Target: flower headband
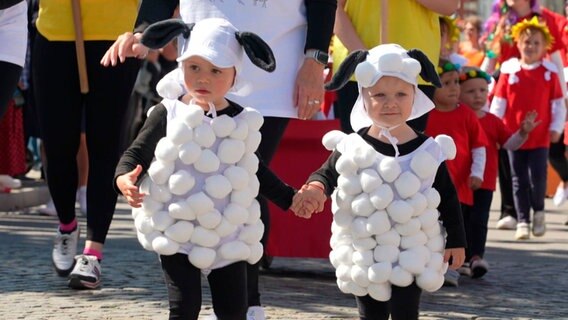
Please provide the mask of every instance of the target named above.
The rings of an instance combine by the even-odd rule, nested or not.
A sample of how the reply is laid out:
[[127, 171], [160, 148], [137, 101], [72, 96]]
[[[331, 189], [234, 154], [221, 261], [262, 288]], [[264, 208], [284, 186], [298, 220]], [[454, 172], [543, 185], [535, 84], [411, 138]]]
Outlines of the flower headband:
[[478, 78], [486, 80], [488, 84], [489, 83], [491, 82], [491, 76], [487, 73], [479, 69], [475, 68], [472, 68], [468, 70], [464, 70], [464, 72], [460, 73], [459, 81], [462, 83], [468, 80], [472, 79], [476, 79]]
[[514, 25], [511, 30], [511, 34], [514, 40], [518, 41], [521, 35], [527, 30], [537, 30], [541, 32], [547, 45], [546, 49], [549, 49], [554, 41], [554, 39], [551, 34], [547, 26], [543, 23], [539, 21], [537, 16], [535, 16], [529, 20], [525, 19], [522, 21]]
[[459, 73], [460, 67], [462, 67], [458, 64], [455, 64], [448, 61], [445, 61], [447, 62], [443, 62], [440, 66], [439, 64], [436, 69], [438, 74], [441, 75], [447, 72], [455, 71]]

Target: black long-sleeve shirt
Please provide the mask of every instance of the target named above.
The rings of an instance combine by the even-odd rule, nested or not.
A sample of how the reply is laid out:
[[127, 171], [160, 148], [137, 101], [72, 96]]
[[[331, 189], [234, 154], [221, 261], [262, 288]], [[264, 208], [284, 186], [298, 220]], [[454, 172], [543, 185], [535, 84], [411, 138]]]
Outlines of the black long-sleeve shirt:
[[[332, 34], [335, 20], [335, 13], [337, 5], [337, 0], [305, 0], [307, 19], [307, 31], [305, 49], [315, 49], [327, 52]], [[135, 32], [141, 32], [152, 23], [171, 18], [180, 0], [143, 0], [140, 7], [137, 19], [135, 23]], [[245, 31], [255, 32], [255, 30], [242, 30]]]
[[[141, 165], [143, 169], [142, 176], [146, 173], [154, 157], [154, 153], [156, 146], [160, 139], [166, 136], [167, 120], [167, 110], [163, 104], [158, 104], [150, 114], [135, 140], [122, 156], [116, 168], [114, 180], [114, 187], [117, 192], [121, 193], [116, 184], [117, 177], [134, 170], [137, 165]], [[259, 167], [256, 175], [260, 183], [259, 194], [271, 201], [284, 210], [287, 210], [291, 205], [295, 190], [280, 180], [262, 161], [259, 156]], [[218, 116], [225, 114], [231, 117], [235, 116], [242, 112], [243, 108], [239, 105], [229, 100], [229, 106], [226, 108], [217, 112]]]
[[[436, 189], [442, 196], [441, 201], [437, 209], [440, 213], [440, 217], [447, 232], [447, 242], [446, 247], [451, 248], [466, 247], [465, 231], [461, 209], [456, 190], [453, 184], [444, 161], [439, 167], [432, 187]], [[325, 193], [329, 196], [337, 186], [337, 181], [339, 174], [336, 169], [336, 163], [341, 155], [339, 151], [334, 151], [323, 165], [308, 178], [308, 181], [317, 181], [322, 183], [325, 187]], [[377, 152], [387, 156], [395, 156], [395, 151], [392, 145], [378, 140], [368, 135], [368, 128], [364, 128], [358, 132], [366, 142], [370, 144]], [[418, 137], [406, 143], [397, 146], [401, 156], [412, 152], [425, 142], [428, 137], [417, 132]]]

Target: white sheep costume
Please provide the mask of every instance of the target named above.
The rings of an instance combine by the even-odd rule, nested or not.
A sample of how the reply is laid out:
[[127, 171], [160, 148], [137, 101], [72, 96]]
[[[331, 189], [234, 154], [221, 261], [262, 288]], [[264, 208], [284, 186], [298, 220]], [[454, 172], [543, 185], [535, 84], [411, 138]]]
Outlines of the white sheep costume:
[[[202, 108], [192, 102], [188, 105], [178, 100], [177, 94], [181, 81], [166, 86], [165, 99], [161, 102], [167, 110], [167, 125], [166, 136], [159, 141], [155, 149], [154, 158], [148, 170], [148, 176], [140, 183], [140, 192], [146, 194], [141, 208], [132, 211], [139, 241], [144, 248], [162, 255], [187, 254], [190, 262], [206, 274], [213, 269], [220, 268], [238, 261], [246, 261], [252, 265], [262, 257], [263, 247], [260, 241], [265, 229], [260, 219], [260, 205], [255, 199], [259, 191], [259, 183], [256, 173], [260, 162], [255, 154], [261, 139], [259, 130], [263, 122], [262, 114], [251, 108], [246, 108], [234, 117], [223, 115], [217, 116], [214, 105], [210, 104], [211, 117], [205, 116]], [[159, 48], [181, 32], [189, 40], [177, 61], [181, 62], [191, 56], [197, 55], [222, 68], [234, 66], [237, 71], [237, 83], [243, 53], [247, 54], [253, 63], [267, 71], [274, 70], [273, 56], [268, 45], [254, 34], [240, 32], [225, 19], [204, 19], [196, 24], [185, 25], [181, 20], [169, 20], [152, 25], [145, 32], [141, 42], [152, 48]], [[255, 54], [265, 55], [259, 58]]]
[[[369, 295], [377, 301], [388, 301], [391, 297], [391, 285], [406, 287], [415, 282], [422, 289], [430, 292], [438, 290], [443, 284], [448, 264], [443, 262], [443, 254], [445, 247], [445, 229], [438, 220], [439, 214], [437, 208], [441, 200], [440, 195], [432, 186], [439, 166], [442, 162], [455, 156], [455, 145], [449, 136], [429, 138], [411, 153], [399, 156], [396, 138], [390, 135], [389, 128], [381, 128], [381, 132], [390, 142], [397, 154], [393, 157], [384, 155], [378, 152], [357, 133], [345, 134], [339, 131], [328, 132], [322, 139], [326, 149], [341, 153], [334, 166], [338, 174], [337, 187], [331, 196], [333, 216], [330, 261], [336, 269], [337, 283], [340, 291], [358, 296]], [[373, 86], [383, 75], [396, 77], [414, 85], [416, 90], [412, 113], [409, 120], [418, 117], [433, 108], [433, 104], [416, 86], [416, 78], [424, 67], [421, 63], [425, 56], [417, 50], [408, 51], [395, 44], [377, 46], [368, 52], [358, 51], [351, 54], [344, 63], [344, 69], [339, 71], [337, 77], [347, 79], [354, 72], [359, 88]], [[355, 131], [372, 124], [360, 95], [351, 114], [351, 123]], [[332, 81], [326, 88], [333, 90], [344, 84]], [[435, 72], [430, 62], [431, 74]], [[421, 73], [426, 80], [428, 75]]]

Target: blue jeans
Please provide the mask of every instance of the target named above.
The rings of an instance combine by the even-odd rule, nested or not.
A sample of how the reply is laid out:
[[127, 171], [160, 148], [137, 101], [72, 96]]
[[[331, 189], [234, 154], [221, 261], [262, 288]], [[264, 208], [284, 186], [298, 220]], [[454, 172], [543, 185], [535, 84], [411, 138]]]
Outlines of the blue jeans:
[[517, 221], [522, 222], [530, 223], [530, 213], [531, 207], [535, 212], [544, 210], [544, 202], [546, 190], [547, 168], [548, 148], [536, 148], [536, 149], [509, 151], [509, 157], [511, 163], [514, 201], [517, 212]]
[[469, 213], [468, 221], [464, 224], [470, 228], [466, 229], [468, 246], [468, 259], [474, 256], [478, 256], [483, 258], [485, 250], [488, 228], [488, 223], [491, 204], [494, 192], [491, 190], [483, 189], [474, 190], [474, 201]]

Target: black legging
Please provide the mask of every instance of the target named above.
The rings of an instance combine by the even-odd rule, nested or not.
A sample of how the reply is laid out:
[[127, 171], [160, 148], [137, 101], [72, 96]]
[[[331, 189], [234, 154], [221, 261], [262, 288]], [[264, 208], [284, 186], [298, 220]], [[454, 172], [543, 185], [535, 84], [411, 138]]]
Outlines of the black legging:
[[[262, 139], [258, 149], [258, 153], [264, 163], [268, 166], [276, 152], [281, 139], [289, 122], [289, 118], [269, 117], [264, 117], [264, 122], [260, 130]], [[260, 306], [259, 277], [259, 271], [260, 261], [253, 265], [248, 265], [247, 274], [248, 306]], [[270, 225], [270, 215], [267, 200], [261, 196], [257, 196], [261, 209], [261, 220], [264, 225], [264, 232], [261, 242], [266, 248], [269, 235]]]
[[16, 88], [23, 68], [20, 66], [4, 61], [0, 61], [0, 121], [8, 108], [8, 103], [12, 97]]
[[566, 150], [564, 142], [564, 134], [562, 134], [559, 141], [555, 143], [550, 143], [549, 154], [549, 161], [554, 170], [556, 171], [560, 178], [564, 182], [568, 182], [568, 161], [565, 156], [565, 152]]
[[[160, 256], [162, 268], [168, 292], [169, 305], [170, 311], [169, 319], [180, 319], [189, 320], [198, 318], [202, 302], [201, 279], [201, 271], [190, 263], [187, 255], [178, 253], [171, 256]], [[246, 286], [246, 261], [240, 261], [221, 268], [212, 270], [207, 277], [210, 287], [214, 312], [219, 320], [245, 320], [247, 309]]]
[[419, 310], [420, 298], [422, 290], [414, 283], [406, 287], [391, 286], [392, 289], [391, 298], [388, 302], [383, 302], [375, 300], [368, 295], [356, 298], [360, 320], [388, 320], [390, 315], [393, 320], [407, 320], [418, 319], [419, 315]]
[[508, 151], [504, 149], [499, 149], [498, 169], [499, 185], [501, 197], [501, 208], [500, 219], [510, 216], [517, 219], [517, 214], [514, 203], [512, 181], [512, 174], [511, 167], [508, 154]]
[[89, 170], [87, 192], [87, 240], [104, 243], [115, 209], [117, 197], [112, 184], [115, 168], [119, 158], [119, 138], [123, 118], [138, 69], [139, 61], [135, 59], [128, 59], [122, 64], [107, 68], [100, 65], [100, 59], [113, 42], [109, 41], [85, 41], [86, 62], [89, 86], [89, 93], [81, 95], [74, 42], [62, 41], [49, 41], [38, 33], [35, 40], [32, 56], [34, 88], [42, 137], [46, 150], [48, 186], [61, 223], [70, 223], [75, 217], [75, 198], [78, 176], [76, 156], [79, 147], [82, 113], [85, 112], [87, 146], [89, 161]]

